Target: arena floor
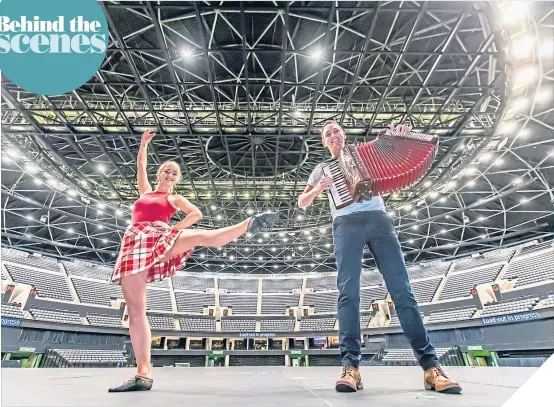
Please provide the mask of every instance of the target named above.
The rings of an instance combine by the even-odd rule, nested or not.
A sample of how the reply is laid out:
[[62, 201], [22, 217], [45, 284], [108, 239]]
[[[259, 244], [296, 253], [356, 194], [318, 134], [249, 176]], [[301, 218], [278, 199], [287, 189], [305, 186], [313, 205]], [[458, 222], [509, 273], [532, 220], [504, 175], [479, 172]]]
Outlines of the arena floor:
[[258, 367], [236, 368], [154, 368], [154, 388], [148, 392], [122, 393], [108, 393], [107, 389], [131, 377], [134, 369], [2, 369], [2, 406], [138, 406], [229, 406], [294, 407], [388, 406], [413, 407], [421, 406], [430, 407], [491, 407], [500, 406], [535, 372], [537, 368], [448, 368], [448, 372], [460, 382], [464, 391], [462, 395], [444, 395], [424, 390], [422, 386], [422, 371], [417, 367], [362, 367], [365, 389], [356, 393], [337, 393], [334, 389], [334, 382], [340, 369], [335, 367], [300, 368]]

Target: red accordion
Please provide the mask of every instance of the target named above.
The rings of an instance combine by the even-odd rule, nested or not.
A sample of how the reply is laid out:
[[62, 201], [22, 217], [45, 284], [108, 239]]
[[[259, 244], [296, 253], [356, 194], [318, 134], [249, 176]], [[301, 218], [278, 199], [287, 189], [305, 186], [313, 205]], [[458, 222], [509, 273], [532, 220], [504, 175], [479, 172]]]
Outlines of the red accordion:
[[376, 140], [355, 145], [349, 144], [345, 145], [339, 157], [325, 162], [323, 166], [323, 173], [334, 180], [334, 186], [328, 191], [336, 209], [344, 208], [354, 202], [376, 195], [384, 194], [404, 189], [416, 184], [429, 170], [437, 154], [439, 142], [438, 136], [412, 132], [402, 134], [390, 129], [386, 129], [379, 134]]

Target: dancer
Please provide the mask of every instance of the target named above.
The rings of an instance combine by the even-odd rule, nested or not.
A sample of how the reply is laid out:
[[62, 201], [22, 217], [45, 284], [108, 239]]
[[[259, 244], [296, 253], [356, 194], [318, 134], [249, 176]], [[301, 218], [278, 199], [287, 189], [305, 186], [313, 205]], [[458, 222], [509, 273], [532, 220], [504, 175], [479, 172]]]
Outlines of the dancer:
[[[360, 279], [364, 246], [367, 244], [384, 279], [388, 290], [396, 307], [401, 326], [424, 373], [424, 388], [447, 393], [461, 393], [461, 387], [447, 377], [439, 364], [435, 350], [430, 341], [417, 304], [412, 292], [399, 241], [395, 232], [393, 218], [387, 214], [383, 200], [380, 196], [373, 196], [371, 199], [353, 203], [339, 210], [334, 207], [332, 199], [329, 199], [333, 221], [334, 248], [338, 272], [337, 285], [339, 292], [338, 306], [339, 342], [341, 352], [342, 370], [340, 379], [336, 383], [336, 390], [340, 392], [352, 392], [364, 388], [358, 366], [361, 354], [360, 331]], [[298, 203], [301, 208], [307, 208], [319, 194], [330, 189], [334, 180], [323, 175], [322, 164], [318, 164], [311, 174], [304, 192], [298, 197]], [[325, 124], [321, 131], [322, 143], [330, 152], [333, 158], [338, 157], [345, 144], [345, 135], [343, 129], [336, 122], [332, 121]], [[397, 131], [410, 131], [410, 127], [398, 126]]]
[[[163, 163], [157, 171], [157, 183], [154, 192], [148, 182], [146, 169], [147, 155], [147, 146], [155, 135], [154, 131], [148, 130], [143, 133], [137, 161], [137, 178], [140, 197], [133, 206], [131, 223], [124, 234], [120, 250], [111, 279], [112, 283], [121, 285], [129, 316], [129, 330], [137, 365], [136, 376], [117, 387], [111, 388], [108, 392], [120, 392], [150, 390], [153, 384], [150, 360], [151, 334], [146, 313], [146, 284], [173, 276], [175, 272], [182, 268], [196, 246], [220, 247], [247, 233], [257, 234], [262, 228], [272, 226], [279, 218], [277, 213], [268, 212], [251, 217], [235, 225], [215, 230], [186, 229], [203, 218], [201, 211], [184, 197], [172, 194], [174, 185], [181, 179], [180, 167], [173, 161]], [[178, 209], [187, 215], [182, 221], [171, 227], [167, 224]]]

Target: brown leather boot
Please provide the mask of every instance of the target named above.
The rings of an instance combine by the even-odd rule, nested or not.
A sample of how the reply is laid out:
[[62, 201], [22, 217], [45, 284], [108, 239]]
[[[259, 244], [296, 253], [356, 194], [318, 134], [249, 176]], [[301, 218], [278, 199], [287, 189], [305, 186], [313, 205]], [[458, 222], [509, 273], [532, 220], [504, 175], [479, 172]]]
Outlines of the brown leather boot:
[[341, 373], [341, 377], [336, 383], [336, 391], [341, 392], [354, 392], [358, 390], [362, 390], [363, 386], [359, 370], [351, 366], [343, 366]]
[[438, 392], [452, 394], [459, 394], [462, 390], [459, 384], [455, 382], [448, 378], [441, 367], [432, 367], [424, 372], [424, 383], [425, 389], [429, 390], [433, 390]]

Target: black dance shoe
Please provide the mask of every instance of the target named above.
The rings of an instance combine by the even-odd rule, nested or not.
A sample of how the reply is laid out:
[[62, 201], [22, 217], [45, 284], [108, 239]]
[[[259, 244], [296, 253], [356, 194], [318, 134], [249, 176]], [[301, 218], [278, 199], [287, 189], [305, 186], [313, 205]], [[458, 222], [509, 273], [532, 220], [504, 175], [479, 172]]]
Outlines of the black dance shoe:
[[263, 228], [268, 228], [272, 226], [279, 218], [279, 214], [275, 212], [268, 212], [260, 214], [253, 216], [249, 223], [248, 227], [247, 232], [253, 235], [257, 234]]
[[108, 392], [120, 392], [141, 391], [146, 391], [152, 389], [153, 381], [154, 380], [138, 376], [135, 377], [127, 381], [118, 387], [110, 388]]

